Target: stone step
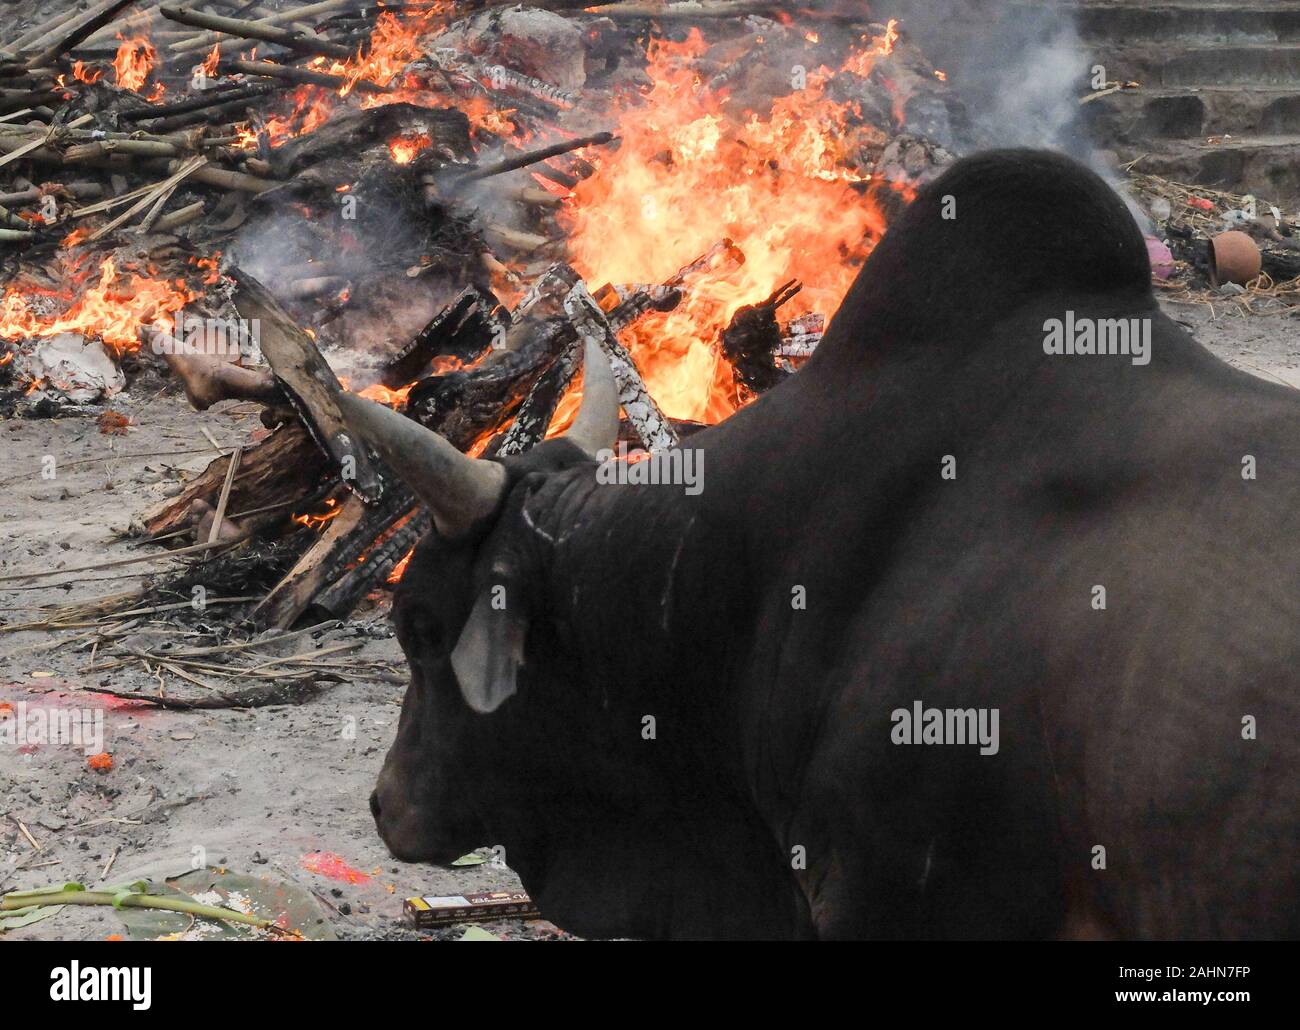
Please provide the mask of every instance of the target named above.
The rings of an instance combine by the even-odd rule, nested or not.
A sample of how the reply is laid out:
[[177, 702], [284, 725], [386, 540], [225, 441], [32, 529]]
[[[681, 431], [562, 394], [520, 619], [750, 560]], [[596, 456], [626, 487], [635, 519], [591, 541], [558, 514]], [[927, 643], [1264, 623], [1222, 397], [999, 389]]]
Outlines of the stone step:
[[1118, 45], [1110, 47], [1093, 43], [1089, 46], [1094, 59], [1105, 67], [1108, 79], [1137, 80], [1147, 87], [1195, 86], [1267, 86], [1300, 88], [1300, 44], [1188, 45], [1173, 47], [1158, 45]]
[[1251, 192], [1260, 197], [1285, 203], [1300, 197], [1300, 134], [1279, 136], [1237, 137], [1220, 141], [1164, 141], [1155, 145], [1132, 142], [1117, 143], [1113, 148], [1122, 161], [1140, 160], [1135, 169], [1180, 181], [1240, 192]]
[[1232, 46], [1191, 46], [1155, 59], [1150, 65], [1156, 76], [1146, 79], [1150, 85], [1174, 86], [1245, 85], [1300, 86], [1300, 43], [1292, 44], [1267, 44]]
[[1212, 136], [1275, 136], [1300, 133], [1300, 82], [1292, 87], [1171, 87], [1143, 88], [1104, 96], [1083, 106], [1083, 116], [1098, 138], [1131, 140], [1196, 139]]
[[1208, 3], [1177, 2], [1165, 4], [1075, 3], [1057, 5], [1073, 15], [1081, 35], [1086, 42], [1120, 43], [1155, 42], [1167, 48], [1181, 43], [1216, 44], [1254, 44], [1300, 42], [1300, 3], [1265, 3], [1259, 1], [1237, 4], [1216, 0]]

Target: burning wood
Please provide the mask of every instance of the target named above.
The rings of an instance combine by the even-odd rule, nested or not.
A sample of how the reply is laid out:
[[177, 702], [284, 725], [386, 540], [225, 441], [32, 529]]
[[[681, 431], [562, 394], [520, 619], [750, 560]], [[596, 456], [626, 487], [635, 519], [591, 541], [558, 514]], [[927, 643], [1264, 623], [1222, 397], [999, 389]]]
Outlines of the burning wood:
[[[0, 337], [20, 356], [65, 332], [128, 364], [171, 370], [196, 410], [230, 399], [261, 404], [270, 436], [216, 462], [145, 518], [148, 533], [196, 542], [293, 540], [297, 562], [252, 614], [258, 625], [288, 627], [312, 611], [342, 616], [392, 576], [430, 522], [413, 497], [368, 451], [350, 439], [331, 398], [341, 375], [461, 448], [508, 458], [567, 425], [581, 397], [573, 382], [588, 341], [607, 353], [630, 430], [648, 450], [673, 447], [683, 421], [714, 422], [783, 376], [816, 345], [821, 325], [909, 189], [943, 159], [942, 147], [900, 140], [895, 115], [926, 90], [942, 99], [947, 88], [890, 27], [827, 19], [844, 30], [817, 44], [766, 3], [589, 4], [356, 6], [343, 0], [210, 11], [162, 3], [115, 25], [126, 5], [114, 0], [25, 32], [0, 70], [0, 109], [27, 112], [0, 125], [0, 238], [20, 264], [0, 303]], [[237, 354], [188, 349], [193, 320], [244, 326]], [[774, 82], [769, 72], [778, 55], [815, 70], [800, 84]], [[17, 176], [38, 166], [69, 182], [38, 185]]]

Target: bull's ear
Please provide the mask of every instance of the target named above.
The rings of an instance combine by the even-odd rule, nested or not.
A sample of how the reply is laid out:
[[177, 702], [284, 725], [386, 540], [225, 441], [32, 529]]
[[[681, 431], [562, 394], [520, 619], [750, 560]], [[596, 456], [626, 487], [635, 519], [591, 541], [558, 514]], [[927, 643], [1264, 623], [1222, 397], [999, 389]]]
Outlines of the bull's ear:
[[518, 609], [510, 606], [496, 607], [494, 601], [498, 587], [481, 591], [451, 655], [451, 663], [466, 703], [476, 712], [484, 714], [492, 712], [516, 692], [518, 668], [523, 664], [524, 646], [528, 625], [526, 616]]

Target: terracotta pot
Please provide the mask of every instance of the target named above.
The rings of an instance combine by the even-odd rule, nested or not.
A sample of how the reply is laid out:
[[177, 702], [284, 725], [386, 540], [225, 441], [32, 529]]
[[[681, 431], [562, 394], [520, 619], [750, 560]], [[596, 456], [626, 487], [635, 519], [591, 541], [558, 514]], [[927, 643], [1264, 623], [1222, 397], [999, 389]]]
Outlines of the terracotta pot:
[[1212, 239], [1210, 249], [1210, 274], [1215, 285], [1229, 282], [1245, 285], [1261, 273], [1261, 253], [1255, 241], [1245, 232], [1233, 230], [1221, 233]]

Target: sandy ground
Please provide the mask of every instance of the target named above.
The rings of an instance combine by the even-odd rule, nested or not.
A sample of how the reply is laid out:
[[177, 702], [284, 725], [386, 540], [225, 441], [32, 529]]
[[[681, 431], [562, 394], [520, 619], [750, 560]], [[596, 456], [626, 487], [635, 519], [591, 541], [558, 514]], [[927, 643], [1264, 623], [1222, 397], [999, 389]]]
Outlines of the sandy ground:
[[[361, 681], [333, 684], [306, 704], [245, 711], [166, 712], [93, 693], [96, 688], [155, 691], [158, 683], [143, 671], [86, 672], [90, 655], [67, 641], [79, 631], [0, 633], [0, 704], [103, 710], [111, 771], [89, 769], [84, 749], [67, 744], [0, 747], [0, 888], [8, 890], [74, 880], [90, 884], [183, 872], [197, 862], [302, 884], [319, 897], [322, 917], [339, 936], [399, 936], [402, 898], [416, 894], [452, 894], [518, 886], [510, 870], [483, 865], [452, 871], [396, 863], [376, 838], [366, 800], [394, 731], [403, 689], [400, 685]], [[0, 425], [0, 574], [66, 568], [142, 553], [119, 536], [131, 520], [165, 495], [181, 477], [203, 468], [213, 455], [203, 427], [223, 446], [244, 442], [258, 423], [251, 407], [228, 404], [198, 415], [169, 393], [120, 397], [114, 406], [133, 416], [137, 426], [126, 437], [101, 435], [93, 418], [16, 419]], [[1242, 317], [1198, 306], [1169, 306], [1169, 312], [1225, 359], [1256, 374], [1300, 387], [1300, 335], [1293, 317]], [[138, 567], [55, 576], [56, 586], [0, 582], [0, 619], [8, 626], [35, 618], [38, 606], [100, 596], [139, 583]], [[110, 910], [67, 909], [58, 916], [6, 934], [7, 938], [100, 938], [122, 930]], [[347, 626], [323, 635], [316, 644], [363, 637], [362, 657], [402, 662], [384, 606], [363, 610]], [[367, 878], [355, 883], [308, 869], [314, 854], [329, 853]], [[526, 937], [548, 937], [549, 924], [492, 924], [497, 932]], [[51, 454], [58, 464], [57, 479], [41, 479], [42, 459]], [[40, 846], [36, 852], [18, 822]]]
[[[407, 896], [518, 888], [512, 872], [485, 865], [454, 871], [398, 864], [389, 856], [374, 831], [366, 801], [395, 730], [403, 686], [371, 682], [332, 683], [307, 704], [243, 711], [169, 712], [93, 693], [94, 688], [157, 691], [158, 683], [141, 669], [89, 674], [90, 654], [66, 642], [85, 630], [0, 632], [0, 705], [103, 711], [104, 748], [114, 759], [110, 772], [92, 771], [83, 747], [12, 741], [0, 746], [0, 891], [75, 880], [90, 885], [185, 872], [195, 862], [297, 883], [314, 891], [330, 927], [340, 936], [391, 936], [401, 924], [401, 902]], [[180, 476], [203, 469], [214, 453], [201, 430], [205, 427], [222, 446], [242, 442], [259, 423], [247, 404], [196, 414], [180, 396], [121, 396], [112, 404], [138, 423], [127, 436], [102, 436], [93, 418], [13, 419], [0, 425], [0, 574], [74, 567], [143, 553], [118, 536], [131, 519], [157, 502]], [[144, 566], [56, 576], [57, 586], [0, 583], [0, 623], [11, 625], [37, 619], [36, 607], [116, 593], [159, 573], [159, 562]], [[66, 909], [56, 917], [6, 934], [1, 939], [102, 938], [123, 929], [110, 910]], [[366, 637], [358, 657], [401, 661], [385, 605], [360, 612], [347, 627], [321, 636], [316, 644]], [[547, 936], [549, 924], [493, 924], [493, 931], [514, 936]], [[339, 856], [345, 866], [327, 876], [309, 870], [319, 852]], [[44, 456], [54, 456], [58, 472], [53, 481], [40, 477]], [[41, 848], [37, 853], [18, 826], [19, 820]], [[188, 685], [171, 679], [174, 694]], [[298, 650], [301, 638], [281, 648]]]

